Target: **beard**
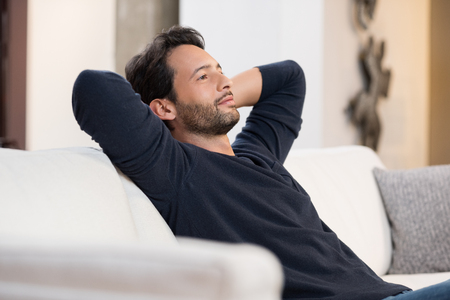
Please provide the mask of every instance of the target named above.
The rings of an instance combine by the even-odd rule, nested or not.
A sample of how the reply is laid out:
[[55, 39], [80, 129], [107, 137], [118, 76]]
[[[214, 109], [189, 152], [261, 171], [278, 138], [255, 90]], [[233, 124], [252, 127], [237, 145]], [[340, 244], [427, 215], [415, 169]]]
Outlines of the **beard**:
[[191, 104], [181, 103], [180, 101], [176, 101], [176, 107], [178, 116], [183, 122], [188, 131], [194, 134], [205, 136], [218, 136], [227, 134], [237, 123], [239, 121], [240, 115], [235, 106], [233, 106], [231, 111], [227, 112], [221, 111], [218, 104], [225, 97], [229, 95], [227, 94], [215, 100], [213, 104]]

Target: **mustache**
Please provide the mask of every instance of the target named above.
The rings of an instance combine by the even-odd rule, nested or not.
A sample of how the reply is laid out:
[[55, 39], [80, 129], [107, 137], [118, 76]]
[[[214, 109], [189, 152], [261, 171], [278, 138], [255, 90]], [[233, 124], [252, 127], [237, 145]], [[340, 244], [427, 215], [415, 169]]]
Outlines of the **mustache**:
[[219, 98], [214, 101], [214, 104], [217, 106], [224, 98], [228, 96], [232, 95], [234, 94], [230, 91], [228, 92]]

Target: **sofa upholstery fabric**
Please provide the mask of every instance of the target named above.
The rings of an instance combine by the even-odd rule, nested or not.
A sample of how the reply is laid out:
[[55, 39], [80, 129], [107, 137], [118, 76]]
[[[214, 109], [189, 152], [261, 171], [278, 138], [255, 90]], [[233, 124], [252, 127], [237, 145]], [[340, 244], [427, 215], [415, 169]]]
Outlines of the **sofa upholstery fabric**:
[[[258, 246], [236, 245], [176, 238], [152, 204], [130, 180], [117, 171], [103, 152], [93, 148], [67, 148], [27, 152], [0, 148], [0, 299], [49, 299], [53, 300], [84, 299], [147, 299], [174, 300], [191, 299], [214, 300], [280, 300], [283, 282], [281, 267], [274, 255]], [[322, 149], [291, 150], [285, 166], [310, 195], [319, 215], [355, 253], [386, 281], [402, 284], [416, 289], [450, 279], [450, 272], [386, 275], [392, 259], [392, 242], [388, 220], [372, 170], [376, 168], [385, 169], [377, 155], [369, 148], [356, 146]]]
[[9, 235], [17, 237], [73, 239], [115, 241], [119, 240], [131, 242], [139, 239], [124, 189], [112, 163], [101, 151], [90, 148], [69, 148], [38, 151], [25, 151], [5, 149], [1, 149], [0, 170], [1, 195], [0, 200], [0, 235]]

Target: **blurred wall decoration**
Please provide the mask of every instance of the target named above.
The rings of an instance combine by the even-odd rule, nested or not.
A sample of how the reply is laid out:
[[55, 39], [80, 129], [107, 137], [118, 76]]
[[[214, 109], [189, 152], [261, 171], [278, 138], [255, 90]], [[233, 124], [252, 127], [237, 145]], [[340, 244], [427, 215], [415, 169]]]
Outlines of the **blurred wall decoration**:
[[[351, 99], [347, 108], [347, 112], [351, 121], [357, 128], [359, 132], [361, 144], [369, 147], [376, 151], [377, 150], [382, 126], [377, 111], [377, 104], [380, 97], [386, 98], [388, 95], [389, 84], [391, 76], [391, 70], [382, 68], [382, 60], [384, 55], [385, 45], [385, 41], [376, 42], [372, 34], [369, 31], [368, 38], [362, 48], [359, 59], [361, 67], [364, 85], [363, 90], [358, 93], [355, 98]], [[373, 18], [376, 4], [376, 0], [355, 0], [356, 12], [356, 26], [368, 32], [370, 23]]]

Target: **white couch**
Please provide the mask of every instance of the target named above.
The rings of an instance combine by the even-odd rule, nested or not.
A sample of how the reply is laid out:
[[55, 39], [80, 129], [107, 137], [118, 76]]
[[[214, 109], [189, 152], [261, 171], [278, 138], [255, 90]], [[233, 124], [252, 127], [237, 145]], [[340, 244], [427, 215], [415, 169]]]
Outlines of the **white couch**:
[[[184, 238], [176, 238], [148, 199], [129, 179], [116, 170], [109, 160], [101, 151], [90, 148], [65, 148], [30, 152], [0, 148], [0, 299], [217, 299], [267, 300], [280, 299], [283, 277], [279, 262], [273, 254], [255, 245], [234, 245]], [[337, 148], [292, 151], [284, 165], [310, 194], [322, 219], [378, 274], [388, 281], [401, 283], [417, 289], [450, 278], [450, 273], [406, 275], [385, 275], [391, 260], [392, 250], [389, 226], [372, 172], [375, 166], [384, 167], [375, 153], [368, 148], [355, 146]]]
[[324, 149], [302, 150], [292, 150], [284, 165], [309, 194], [322, 220], [368, 265], [380, 276], [386, 281], [405, 285], [415, 290], [424, 287], [450, 279], [450, 272], [418, 274], [404, 274], [386, 275], [392, 260], [393, 252], [393, 244], [388, 219], [376, 181], [372, 172], [374, 168], [386, 169], [376, 153], [369, 148], [361, 146], [348, 146]]

